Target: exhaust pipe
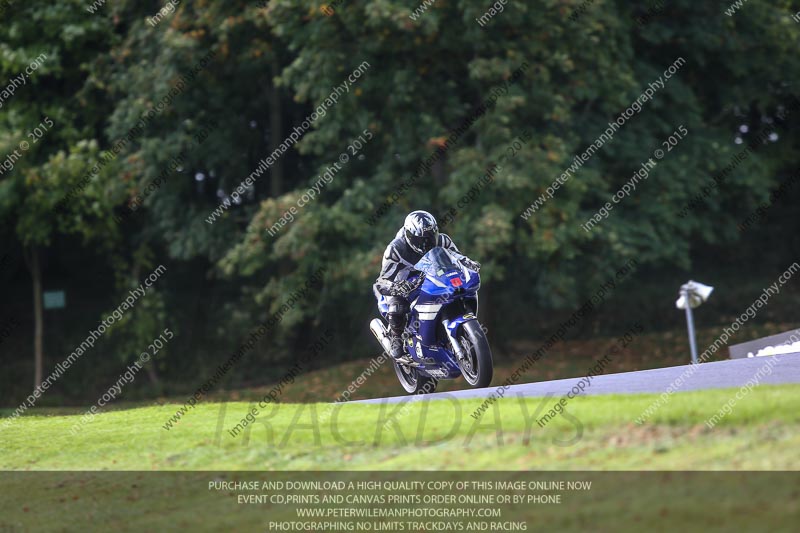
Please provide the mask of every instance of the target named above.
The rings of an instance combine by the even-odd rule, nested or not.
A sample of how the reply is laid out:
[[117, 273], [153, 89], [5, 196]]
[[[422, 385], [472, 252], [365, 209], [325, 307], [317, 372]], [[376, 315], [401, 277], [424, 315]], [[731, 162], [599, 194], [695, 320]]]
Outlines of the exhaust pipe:
[[391, 353], [391, 342], [388, 336], [387, 331], [385, 326], [381, 320], [375, 317], [370, 323], [370, 329], [376, 338], [386, 354]]
[[[376, 318], [370, 322], [370, 329], [382, 347], [386, 355], [391, 354], [391, 341], [385, 326], [383, 322], [380, 319]], [[405, 355], [401, 358], [396, 360], [397, 363], [400, 363], [410, 367], [422, 367], [422, 365], [411, 359], [408, 355]]]

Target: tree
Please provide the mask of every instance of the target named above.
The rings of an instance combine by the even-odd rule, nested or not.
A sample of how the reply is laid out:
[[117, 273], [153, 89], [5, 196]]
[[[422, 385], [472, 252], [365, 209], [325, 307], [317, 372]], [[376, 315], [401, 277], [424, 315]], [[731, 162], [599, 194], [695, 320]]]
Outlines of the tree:
[[91, 141], [101, 120], [102, 108], [89, 100], [83, 91], [88, 66], [112, 39], [107, 26], [83, 13], [77, 0], [53, 5], [16, 4], [9, 9], [0, 28], [0, 42], [4, 43], [0, 61], [0, 78], [26, 80], [6, 102], [0, 120], [0, 153], [14, 155], [13, 168], [7, 168], [0, 178], [0, 218], [14, 224], [16, 235], [25, 248], [25, 254], [32, 278], [34, 318], [34, 388], [41, 383], [43, 372], [43, 339], [44, 333], [42, 303], [43, 252], [58, 235], [77, 234], [88, 240], [109, 244], [114, 234], [110, 218], [111, 210], [102, 193], [102, 183], [108, 174], [109, 166], [94, 179], [85, 180], [86, 172], [97, 162], [99, 151], [96, 142]]
[[[737, 170], [737, 178], [708, 205], [684, 218], [677, 215], [703, 182], [725, 167], [737, 149], [732, 139], [741, 122], [736, 110], [752, 108], [755, 117], [772, 115], [786, 100], [787, 87], [800, 73], [800, 61], [794, 52], [800, 30], [773, 12], [789, 6], [753, 5], [747, 16], [727, 18], [714, 6], [685, 1], [671, 3], [669, 16], [652, 20], [645, 29], [637, 24], [638, 9], [621, 2], [588, 9], [575, 23], [567, 19], [577, 2], [540, 6], [517, 3], [496, 16], [484, 27], [474, 22], [484, 7], [465, 1], [438, 3], [412, 22], [408, 5], [380, 0], [339, 6], [333, 14], [287, 0], [275, 0], [265, 12], [273, 33], [286, 40], [295, 55], [279, 77], [313, 110], [363, 60], [373, 66], [297, 146], [300, 153], [313, 154], [317, 171], [280, 197], [263, 201], [244, 235], [224, 263], [231, 273], [270, 272], [259, 298], [276, 302], [290, 284], [276, 266], [289, 262], [300, 278], [316, 264], [330, 265], [333, 273], [320, 307], [333, 310], [342, 329], [353, 332], [354, 317], [363, 317], [367, 305], [343, 305], [345, 301], [366, 302], [383, 247], [409, 210], [424, 207], [442, 213], [464, 196], [519, 135], [531, 131], [533, 138], [474, 201], [462, 208], [449, 230], [465, 252], [485, 262], [485, 281], [506, 291], [506, 306], [523, 299], [548, 308], [570, 306], [632, 257], [645, 266], [689, 267], [692, 246], [735, 241], [736, 205], [750, 205], [776, 182], [776, 175], [793, 158], [767, 148]], [[521, 215], [647, 88], [675, 64], [678, 72], [532, 217]], [[366, 127], [376, 136], [363, 151], [364, 163], [355, 160], [274, 239], [263, 231], [291, 207], [322, 171]], [[581, 227], [681, 125], [689, 130], [690, 138], [661, 161], [648, 180], [615, 213], [589, 234]], [[454, 130], [478, 112], [479, 117], [447, 150], [441, 148]], [[373, 224], [365, 222], [386, 203], [392, 207]], [[435, 154], [437, 161], [414, 180], [409, 179]], [[507, 278], [527, 280], [522, 294]], [[512, 84], [512, 76], [524, 63], [530, 67]], [[787, 131], [786, 147], [796, 144], [796, 132]], [[481, 104], [496, 95], [496, 102], [481, 114]], [[401, 182], [414, 182], [398, 196]]]

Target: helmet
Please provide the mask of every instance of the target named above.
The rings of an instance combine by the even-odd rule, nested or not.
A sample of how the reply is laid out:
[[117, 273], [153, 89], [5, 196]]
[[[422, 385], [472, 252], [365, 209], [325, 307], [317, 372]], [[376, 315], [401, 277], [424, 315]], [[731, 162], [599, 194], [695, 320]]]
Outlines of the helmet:
[[425, 254], [431, 249], [438, 245], [439, 232], [437, 223], [434, 217], [426, 211], [417, 210], [408, 214], [404, 222], [404, 236], [407, 243], [414, 251], [421, 254]]

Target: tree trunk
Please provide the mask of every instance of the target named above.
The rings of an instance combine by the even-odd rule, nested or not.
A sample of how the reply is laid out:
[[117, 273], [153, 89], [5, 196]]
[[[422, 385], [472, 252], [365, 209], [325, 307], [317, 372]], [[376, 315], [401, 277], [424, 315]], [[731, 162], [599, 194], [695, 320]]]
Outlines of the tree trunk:
[[152, 385], [159, 385], [159, 380], [158, 375], [155, 368], [155, 361], [151, 361], [145, 365], [146, 371]]
[[[280, 66], [277, 58], [274, 53], [271, 62], [270, 103], [270, 121], [269, 150], [271, 154], [281, 143], [283, 133], [282, 122], [282, 110], [280, 92], [278, 88], [275, 84], [274, 80], [280, 73]], [[279, 157], [272, 167], [271, 172], [271, 188], [270, 192], [272, 197], [277, 197], [282, 193], [283, 185], [283, 159]]]
[[[155, 365], [155, 360], [151, 359], [145, 366], [146, 373], [152, 385], [158, 386], [159, 380]], [[141, 273], [141, 263], [136, 258], [139, 253], [134, 254], [131, 276], [135, 283], [139, 281]], [[143, 253], [145, 246], [141, 246], [138, 251]]]
[[31, 270], [33, 285], [34, 313], [34, 361], [35, 365], [34, 385], [34, 389], [42, 383], [43, 375], [43, 304], [40, 253], [39, 248], [33, 247], [31, 251]]

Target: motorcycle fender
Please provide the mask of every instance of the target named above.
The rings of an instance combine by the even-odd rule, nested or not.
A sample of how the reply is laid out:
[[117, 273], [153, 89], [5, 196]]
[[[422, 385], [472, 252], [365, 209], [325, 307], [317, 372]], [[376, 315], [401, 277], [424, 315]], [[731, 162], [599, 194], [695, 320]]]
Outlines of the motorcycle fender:
[[445, 327], [446, 335], [447, 333], [451, 345], [456, 352], [459, 359], [461, 355], [461, 349], [457, 341], [457, 335], [459, 327], [468, 321], [477, 320], [477, 316], [472, 313], [465, 313], [467, 314], [457, 316], [449, 320], [445, 318], [442, 322]]

